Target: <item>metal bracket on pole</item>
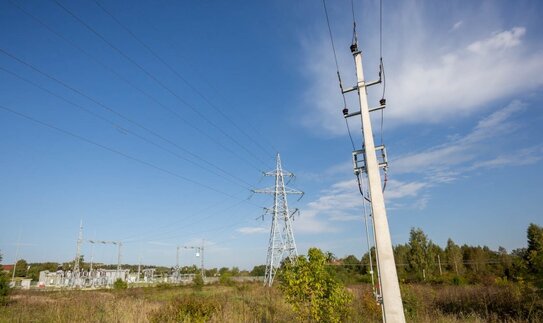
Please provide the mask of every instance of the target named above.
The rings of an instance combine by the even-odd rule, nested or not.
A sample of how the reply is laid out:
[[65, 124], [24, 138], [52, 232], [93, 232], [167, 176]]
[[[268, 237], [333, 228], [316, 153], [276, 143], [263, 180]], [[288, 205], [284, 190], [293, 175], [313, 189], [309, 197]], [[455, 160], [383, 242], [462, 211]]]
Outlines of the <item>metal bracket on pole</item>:
[[[355, 175], [362, 173], [366, 173], [367, 171], [365, 155], [365, 149], [358, 150], [352, 151], [353, 168]], [[385, 145], [375, 146], [375, 150], [376, 154], [380, 150], [381, 154], [377, 154], [378, 160], [377, 159], [379, 168], [384, 169], [388, 167], [388, 161], [386, 149]]]

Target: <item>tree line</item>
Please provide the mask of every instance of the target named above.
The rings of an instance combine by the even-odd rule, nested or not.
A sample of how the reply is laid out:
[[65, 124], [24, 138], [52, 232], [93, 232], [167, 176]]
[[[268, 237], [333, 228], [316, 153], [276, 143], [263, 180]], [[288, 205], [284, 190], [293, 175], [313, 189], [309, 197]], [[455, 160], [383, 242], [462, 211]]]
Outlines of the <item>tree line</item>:
[[[532, 223], [527, 227], [527, 247], [513, 250], [509, 252], [503, 247], [493, 250], [486, 246], [459, 245], [449, 238], [445, 247], [443, 248], [435, 243], [419, 228], [411, 228], [408, 242], [393, 247], [399, 279], [403, 282], [450, 282], [454, 284], [471, 283], [494, 283], [500, 280], [515, 281], [532, 281], [541, 286], [543, 281], [543, 227]], [[334, 267], [334, 271], [341, 280], [347, 283], [358, 282], [369, 282], [371, 278], [370, 253], [365, 253], [360, 260], [354, 254], [338, 260], [328, 252], [329, 265]], [[371, 249], [371, 253], [374, 273], [376, 272], [375, 259], [375, 250]]]

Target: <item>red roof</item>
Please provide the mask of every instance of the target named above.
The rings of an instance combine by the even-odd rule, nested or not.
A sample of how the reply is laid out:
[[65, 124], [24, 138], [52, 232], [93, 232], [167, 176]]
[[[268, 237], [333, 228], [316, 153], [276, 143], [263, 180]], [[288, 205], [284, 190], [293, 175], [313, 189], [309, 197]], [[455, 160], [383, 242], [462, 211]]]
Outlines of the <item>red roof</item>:
[[14, 270], [13, 269], [14, 265], [3, 265], [2, 268], [3, 266], [3, 270], [8, 271]]

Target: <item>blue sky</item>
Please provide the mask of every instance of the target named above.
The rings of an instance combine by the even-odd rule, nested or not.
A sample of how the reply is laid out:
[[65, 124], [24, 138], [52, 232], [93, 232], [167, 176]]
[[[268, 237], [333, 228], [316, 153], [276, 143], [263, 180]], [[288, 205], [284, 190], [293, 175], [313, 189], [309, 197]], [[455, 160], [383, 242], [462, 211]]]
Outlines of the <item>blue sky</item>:
[[[15, 260], [16, 242], [20, 241], [19, 256], [30, 261], [67, 261], [75, 256], [77, 231], [82, 218], [86, 239], [123, 240], [123, 263], [175, 264], [175, 245], [197, 245], [205, 238], [207, 267], [236, 266], [249, 269], [265, 262], [270, 218], [255, 220], [272, 201], [270, 196], [251, 196], [249, 189], [273, 185], [272, 178], [262, 178], [261, 172], [273, 169], [275, 152], [280, 152], [284, 167], [298, 176], [290, 185], [306, 192], [302, 200], [291, 199], [289, 205], [302, 211], [293, 224], [300, 253], [315, 245], [340, 256], [363, 254], [366, 250], [360, 198], [352, 175], [350, 142], [341, 113], [342, 105], [322, 3], [318, 1], [225, 2], [221, 1], [98, 1], [59, 1], [0, 2], [0, 196], [0, 249], [6, 264]], [[460, 243], [512, 249], [526, 246], [525, 230], [530, 222], [541, 223], [542, 216], [539, 201], [543, 194], [542, 93], [543, 79], [542, 4], [538, 1], [509, 2], [505, 1], [383, 1], [383, 56], [385, 64], [387, 108], [384, 113], [383, 136], [390, 158], [389, 180], [385, 194], [393, 243], [405, 243], [411, 227], [420, 227], [440, 246], [450, 237]], [[379, 54], [379, 1], [354, 1], [360, 47], [363, 51], [366, 78], [377, 78]], [[328, 1], [328, 9], [342, 77], [346, 86], [354, 84], [354, 66], [349, 50], [352, 33], [350, 1]], [[115, 263], [115, 247], [83, 245], [86, 260]], [[182, 251], [181, 265], [199, 263], [193, 252]], [[360, 123], [349, 120], [356, 145], [360, 146]], [[371, 106], [379, 100], [382, 88], [370, 89]], [[380, 114], [374, 117], [376, 141], [380, 141]], [[348, 96], [348, 104], [353, 110], [356, 97]]]

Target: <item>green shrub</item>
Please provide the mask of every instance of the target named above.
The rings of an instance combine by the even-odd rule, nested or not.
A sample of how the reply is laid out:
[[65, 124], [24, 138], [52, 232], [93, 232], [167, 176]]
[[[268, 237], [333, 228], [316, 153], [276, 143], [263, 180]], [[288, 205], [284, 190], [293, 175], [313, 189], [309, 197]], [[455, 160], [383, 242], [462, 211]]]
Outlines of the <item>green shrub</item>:
[[229, 273], [226, 272], [222, 274], [221, 275], [219, 279], [220, 284], [227, 285], [227, 286], [231, 286], [235, 283], [234, 282], [232, 279], [232, 275]]
[[114, 287], [115, 290], [118, 290], [127, 289], [128, 285], [127, 282], [124, 281], [120, 278], [118, 278], [114, 283], [113, 287]]
[[213, 299], [200, 297], [193, 295], [192, 295], [181, 298], [176, 298], [165, 306], [156, 311], [152, 312], [149, 316], [149, 321], [154, 323], [173, 322], [208, 322], [221, 308], [219, 302]]
[[204, 285], [204, 281], [202, 275], [199, 273], [197, 273], [194, 278], [193, 281], [193, 287], [194, 289], [199, 291], [202, 290], [202, 289]]
[[7, 303], [9, 293], [10, 293], [9, 279], [8, 278], [4, 273], [0, 273], [0, 305], [3, 305]]
[[286, 262], [281, 275], [281, 289], [284, 295], [286, 302], [292, 305], [293, 309], [298, 315], [298, 319], [302, 321], [307, 320], [321, 322], [339, 322], [348, 321], [349, 309], [352, 299], [352, 295], [347, 291], [343, 285], [336, 280], [326, 265], [327, 258], [322, 251], [316, 248], [310, 248], [308, 252], [308, 257], [300, 256], [295, 263]]

